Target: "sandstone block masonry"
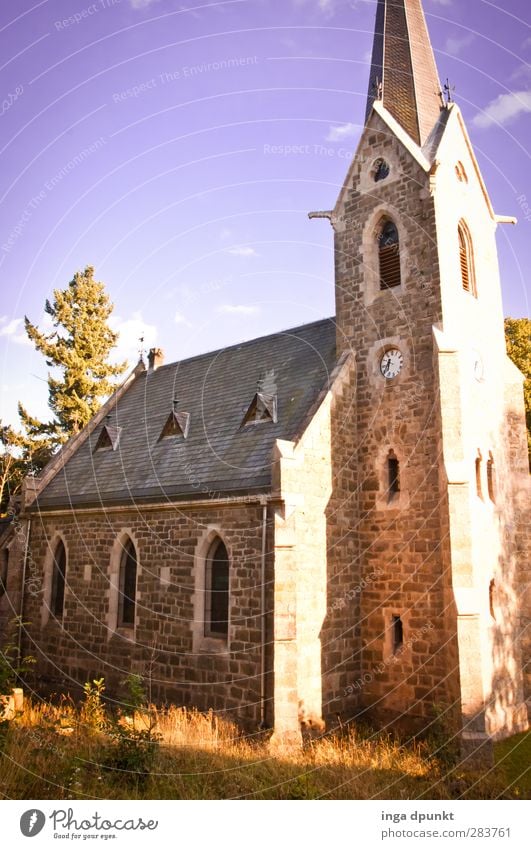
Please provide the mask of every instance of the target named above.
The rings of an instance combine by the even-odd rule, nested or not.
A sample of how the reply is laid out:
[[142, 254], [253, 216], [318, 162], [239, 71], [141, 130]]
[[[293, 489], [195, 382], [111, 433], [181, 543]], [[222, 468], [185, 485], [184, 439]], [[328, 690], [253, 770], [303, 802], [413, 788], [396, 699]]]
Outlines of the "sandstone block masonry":
[[[120, 693], [120, 682], [131, 672], [142, 674], [154, 658], [152, 683], [154, 699], [222, 711], [226, 716], [256, 725], [260, 717], [261, 615], [260, 561], [262, 546], [262, 509], [258, 503], [236, 505], [162, 509], [139, 508], [41, 515], [33, 520], [30, 544], [31, 556], [42, 565], [49, 561], [51, 548], [60, 536], [67, 550], [67, 567], [64, 615], [61, 622], [52, 615], [43, 617], [43, 592], [27, 598], [25, 616], [29, 623], [25, 647], [38, 655], [37, 674], [53, 688], [75, 692], [90, 678], [105, 676], [110, 692]], [[193, 651], [195, 572], [203, 566], [199, 554], [202, 537], [216, 529], [226, 545], [230, 560], [230, 623], [227, 650], [212, 654]], [[135, 543], [138, 558], [137, 621], [134, 636], [119, 630], [113, 631], [109, 620], [111, 555], [116, 538], [125, 531]]]

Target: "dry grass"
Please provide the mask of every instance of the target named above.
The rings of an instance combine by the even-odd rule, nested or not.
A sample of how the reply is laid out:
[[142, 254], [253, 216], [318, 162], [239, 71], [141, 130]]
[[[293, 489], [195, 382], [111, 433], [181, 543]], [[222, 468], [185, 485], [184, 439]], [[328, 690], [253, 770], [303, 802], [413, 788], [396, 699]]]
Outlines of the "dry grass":
[[[153, 749], [148, 773], [144, 775], [115, 767], [116, 738], [83, 721], [84, 715], [67, 699], [57, 705], [26, 705], [24, 712], [11, 722], [0, 761], [0, 791], [4, 798], [69, 799], [101, 798], [222, 799], [247, 798], [270, 799], [385, 799], [522, 798], [523, 790], [518, 778], [509, 780], [502, 768], [485, 775], [475, 775], [446, 767], [442, 761], [432, 758], [426, 745], [406, 747], [391, 739], [351, 728], [347, 734], [329, 736], [306, 744], [304, 749], [273, 757], [270, 752], [267, 735], [246, 737], [232, 724], [212, 714], [177, 708], [154, 711], [156, 742], [142, 744]], [[134, 719], [121, 718], [124, 738], [148, 728], [150, 717], [138, 713]]]

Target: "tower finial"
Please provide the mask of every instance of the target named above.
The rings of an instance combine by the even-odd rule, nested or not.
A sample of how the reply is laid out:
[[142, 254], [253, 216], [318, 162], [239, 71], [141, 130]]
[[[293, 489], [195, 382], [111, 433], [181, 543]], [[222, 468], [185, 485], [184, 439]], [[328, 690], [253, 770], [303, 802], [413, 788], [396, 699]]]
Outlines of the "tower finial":
[[441, 91], [434, 55], [427, 28], [421, 0], [378, 0], [366, 119], [370, 116], [374, 102], [378, 99], [416, 143], [422, 147], [439, 118], [441, 107], [440, 95]]

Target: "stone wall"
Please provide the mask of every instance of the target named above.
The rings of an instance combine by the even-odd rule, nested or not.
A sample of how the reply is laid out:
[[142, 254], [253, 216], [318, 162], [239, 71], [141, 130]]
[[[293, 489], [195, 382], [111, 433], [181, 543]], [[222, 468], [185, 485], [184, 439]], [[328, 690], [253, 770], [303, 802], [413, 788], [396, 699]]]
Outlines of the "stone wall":
[[[4, 531], [0, 539], [0, 555], [3, 564], [7, 563], [7, 581], [0, 598], [0, 647], [18, 643], [18, 628], [14, 621], [25, 615], [21, 605], [21, 594], [22, 578], [27, 531], [27, 523], [15, 517], [13, 521]], [[35, 585], [30, 585], [30, 591], [35, 590]]]
[[[159, 701], [167, 699], [175, 703], [219, 710], [229, 718], [257, 725], [260, 719], [261, 591], [262, 505], [243, 501], [229, 505], [193, 505], [164, 508], [138, 507], [39, 515], [33, 519], [29, 556], [39, 569], [42, 591], [44, 563], [50, 558], [50, 544], [60, 536], [68, 550], [67, 585], [63, 622], [56, 621], [52, 614], [44, 625], [42, 592], [27, 597], [25, 615], [31, 623], [25, 648], [38, 656], [37, 674], [49, 687], [79, 693], [80, 686], [90, 678], [105, 676], [109, 692], [120, 693], [120, 682], [130, 672], [144, 674], [153, 655], [156, 661], [153, 670], [153, 696]], [[203, 537], [216, 528], [225, 542], [230, 558], [230, 623], [228, 651], [193, 653], [195, 569], [202, 568], [197, 555]], [[109, 610], [111, 557], [115, 541], [124, 530], [134, 539], [138, 558], [137, 623], [133, 640], [119, 630], [110, 630]], [[270, 587], [272, 558], [268, 558], [268, 583]], [[268, 533], [268, 551], [272, 546], [271, 526]]]

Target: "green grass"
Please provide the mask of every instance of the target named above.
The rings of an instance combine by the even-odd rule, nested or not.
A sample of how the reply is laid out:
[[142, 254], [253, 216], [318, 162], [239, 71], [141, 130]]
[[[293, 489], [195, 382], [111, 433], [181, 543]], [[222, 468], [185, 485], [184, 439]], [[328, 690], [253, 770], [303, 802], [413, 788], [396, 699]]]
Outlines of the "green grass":
[[[27, 704], [23, 713], [10, 722], [0, 758], [0, 793], [4, 798], [19, 799], [302, 799], [468, 799], [528, 798], [530, 787], [521, 777], [529, 762], [530, 734], [496, 745], [497, 767], [475, 774], [451, 765], [451, 759], [439, 758], [425, 743], [406, 746], [389, 737], [350, 727], [349, 732], [306, 743], [303, 749], [272, 756], [267, 735], [245, 737], [236, 727], [214, 715], [174, 708], [155, 713], [157, 742], [147, 744], [153, 747], [153, 758], [146, 761], [132, 746], [132, 760], [126, 762], [141, 770], [147, 763], [145, 774], [117, 770], [116, 766], [123, 763], [123, 750], [109, 729], [107, 712], [80, 710], [66, 699], [59, 706]], [[128, 741], [134, 729], [142, 728], [145, 717], [137, 712], [135, 720], [122, 717], [123, 735]]]
[[531, 799], [531, 731], [527, 732], [497, 743], [495, 747], [495, 759], [497, 770], [504, 775], [507, 788], [513, 786], [516, 793], [522, 798]]

